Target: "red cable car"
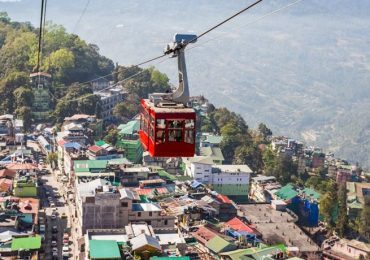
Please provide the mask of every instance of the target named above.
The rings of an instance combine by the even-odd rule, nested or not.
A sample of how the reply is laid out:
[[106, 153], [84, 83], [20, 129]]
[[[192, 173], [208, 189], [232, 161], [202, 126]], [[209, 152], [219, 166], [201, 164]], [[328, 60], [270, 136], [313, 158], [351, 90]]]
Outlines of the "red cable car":
[[141, 101], [140, 124], [140, 129], [139, 133], [141, 142], [145, 150], [147, 150], [152, 157], [193, 157], [195, 153], [195, 147], [196, 127], [195, 129], [196, 115], [194, 109], [188, 106], [189, 100], [189, 92], [186, 69], [184, 50], [187, 44], [195, 42], [197, 37], [196, 35], [190, 35], [176, 34], [174, 38], [174, 42], [168, 45], [164, 54], [172, 54], [172, 57], [177, 57], [179, 73], [179, 86], [173, 93], [156, 93], [149, 95], [149, 99], [144, 99]]

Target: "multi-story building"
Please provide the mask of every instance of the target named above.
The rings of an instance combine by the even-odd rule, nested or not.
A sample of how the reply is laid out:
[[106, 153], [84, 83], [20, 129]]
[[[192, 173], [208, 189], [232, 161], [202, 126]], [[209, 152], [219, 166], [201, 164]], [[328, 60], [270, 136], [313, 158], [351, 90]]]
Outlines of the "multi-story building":
[[145, 222], [154, 228], [163, 228], [174, 229], [175, 218], [171, 216], [166, 215], [159, 206], [153, 203], [142, 203], [139, 196], [133, 191], [126, 189], [119, 190], [115, 187], [111, 186], [111, 182], [101, 179], [97, 179], [87, 183], [79, 183], [76, 188], [76, 204], [78, 225], [81, 229], [80, 231], [83, 235], [87, 229], [104, 229], [123, 228], [130, 223], [140, 223]]
[[74, 116], [68, 117], [65, 118], [63, 123], [62, 130], [63, 131], [69, 129], [65, 129], [65, 126], [70, 125], [68, 124], [74, 123], [74, 125], [77, 125], [84, 130], [86, 136], [92, 141], [101, 137], [103, 133], [103, 120], [102, 120], [98, 118], [94, 115], [79, 114], [75, 114]]
[[312, 156], [312, 168], [319, 168], [324, 166], [325, 160], [325, 153], [321, 152], [317, 151], [319, 152], [314, 152]]
[[274, 176], [265, 176], [259, 175], [259, 176], [251, 178], [250, 193], [249, 192], [250, 199], [256, 202], [269, 202], [272, 200], [273, 196], [274, 193], [281, 188], [280, 182], [279, 184]]
[[104, 122], [109, 123], [107, 122], [112, 122], [115, 118], [113, 114], [113, 108], [119, 103], [123, 101], [124, 97], [123, 89], [122, 86], [117, 86], [104, 90], [95, 91], [94, 94], [100, 97], [101, 111], [102, 109], [101, 116]]
[[359, 215], [360, 217], [360, 213], [364, 206], [365, 202], [365, 197], [370, 195], [370, 183], [364, 183], [348, 182], [346, 183], [347, 193], [347, 210], [348, 214], [351, 219], [356, 219]]
[[119, 136], [118, 140], [116, 144], [117, 148], [124, 150], [124, 154], [127, 159], [134, 163], [140, 163], [142, 160], [143, 149], [140, 141], [138, 133], [140, 126], [140, 124], [138, 120], [134, 120], [127, 123], [128, 124], [123, 124], [118, 127], [119, 131]]
[[231, 199], [240, 202], [246, 202], [248, 199], [249, 189], [250, 175], [254, 172], [246, 165], [214, 165], [212, 168], [212, 175], [211, 184], [214, 190], [221, 194], [228, 196]]
[[204, 184], [211, 185], [215, 191], [228, 196], [232, 198], [237, 200], [243, 197], [246, 201], [248, 197], [249, 183], [250, 176], [252, 173], [251, 169], [246, 165], [220, 165], [214, 164], [213, 158], [206, 156], [196, 156], [192, 158], [183, 158], [183, 162], [185, 165], [185, 174], [191, 177], [197, 181]]
[[49, 117], [50, 109], [50, 94], [49, 90], [51, 86], [51, 75], [47, 73], [43, 72], [38, 72], [30, 74], [30, 81], [32, 88], [34, 98], [32, 106], [32, 114], [35, 120], [39, 121], [43, 121]]

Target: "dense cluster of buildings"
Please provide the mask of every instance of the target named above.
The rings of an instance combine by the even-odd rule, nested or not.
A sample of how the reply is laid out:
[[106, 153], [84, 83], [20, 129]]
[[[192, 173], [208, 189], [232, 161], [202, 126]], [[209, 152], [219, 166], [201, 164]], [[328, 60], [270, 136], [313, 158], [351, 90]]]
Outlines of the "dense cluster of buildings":
[[[69, 205], [68, 226], [76, 248], [73, 257], [79, 259], [139, 259], [166, 260], [170, 257], [180, 259], [218, 259], [233, 260], [244, 259], [353, 259], [370, 253], [369, 245], [358, 241], [333, 238], [322, 241], [323, 224], [319, 208], [321, 194], [310, 187], [304, 187], [290, 183], [283, 185], [273, 176], [257, 175], [246, 165], [234, 165], [226, 164], [220, 145], [222, 137], [212, 133], [197, 134], [197, 155], [190, 158], [153, 158], [143, 151], [139, 138], [139, 121], [135, 119], [117, 127], [117, 139], [115, 143], [105, 142], [103, 129], [105, 122], [114, 121], [112, 111], [115, 105], [124, 99], [121, 87], [111, 88], [106, 92], [109, 82], [95, 82], [93, 86], [95, 93], [101, 97], [105, 113], [101, 119], [93, 115], [78, 114], [65, 118], [60, 129], [43, 127], [36, 131], [38, 136], [34, 138], [43, 154], [55, 152], [57, 157], [53, 172], [54, 176], [62, 185], [60, 192]], [[0, 256], [32, 255], [46, 258], [44, 237], [45, 225], [45, 211], [40, 197], [39, 176], [42, 168], [34, 149], [21, 147], [13, 153], [4, 156], [0, 177]], [[270, 147], [279, 154], [290, 156], [297, 163], [299, 172], [313, 174], [315, 169], [328, 168], [327, 177], [346, 185], [348, 214], [350, 218], [356, 218], [360, 215], [370, 188], [359, 169], [333, 157], [316, 148], [307, 147], [295, 140], [284, 137], [273, 137]], [[7, 115], [0, 118], [0, 135], [13, 136], [21, 130], [21, 123]], [[200, 97], [191, 101], [200, 115], [207, 115], [208, 103]], [[47, 75], [43, 75], [46, 85]]]

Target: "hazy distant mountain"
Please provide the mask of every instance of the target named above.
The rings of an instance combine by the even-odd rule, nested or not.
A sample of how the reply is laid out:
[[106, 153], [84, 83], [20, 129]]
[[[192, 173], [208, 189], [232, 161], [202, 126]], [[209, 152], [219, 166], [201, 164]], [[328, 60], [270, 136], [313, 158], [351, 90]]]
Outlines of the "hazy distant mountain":
[[[357, 160], [370, 168], [370, 0], [338, 0], [334, 1], [304, 0], [288, 9], [253, 23], [258, 18], [294, 1], [280, 0], [266, 1], [200, 40], [197, 48], [188, 50], [188, 68], [192, 94], [203, 94], [211, 99], [218, 106], [226, 106], [242, 114], [250, 125], [254, 126], [259, 122], [264, 122], [271, 126], [274, 133], [287, 134], [322, 146], [345, 158]], [[65, 1], [49, 0], [47, 15], [54, 23], [63, 24], [69, 31], [73, 31], [88, 41], [99, 45], [103, 54], [122, 64], [134, 64], [159, 54], [175, 32], [200, 33], [253, 1], [207, 0], [124, 0], [92, 0], [80, 22], [76, 24], [87, 1], [63, 0]], [[18, 2], [5, 2], [0, 0], [0, 10], [6, 10], [14, 20], [29, 21], [37, 25], [40, 4], [33, 0], [25, 0]], [[170, 60], [159, 64], [153, 64], [176, 81], [176, 67], [174, 61]]]

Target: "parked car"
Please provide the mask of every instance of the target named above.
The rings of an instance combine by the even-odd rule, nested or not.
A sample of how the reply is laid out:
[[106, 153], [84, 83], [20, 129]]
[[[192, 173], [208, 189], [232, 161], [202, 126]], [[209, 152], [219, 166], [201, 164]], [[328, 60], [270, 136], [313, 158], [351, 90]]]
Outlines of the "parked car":
[[67, 217], [66, 213], [63, 212], [61, 216], [61, 218], [67, 218]]
[[53, 246], [51, 247], [56, 247], [57, 245], [57, 241], [56, 240], [52, 240], [51, 245]]
[[46, 227], [45, 229], [45, 224], [41, 224], [39, 228], [39, 230], [41, 234], [45, 233]]
[[53, 226], [52, 228], [52, 232], [55, 233], [59, 232], [58, 231], [58, 227], [57, 226]]
[[55, 247], [53, 247], [52, 250], [53, 254], [54, 252], [57, 253], [58, 253], [58, 249]]
[[62, 251], [65, 252], [69, 252], [69, 246], [63, 246]]
[[56, 206], [54, 202], [51, 202], [50, 205], [50, 207], [55, 207]]
[[57, 217], [56, 214], [53, 213], [51, 216], [52, 221], [53, 220], [56, 220]]

